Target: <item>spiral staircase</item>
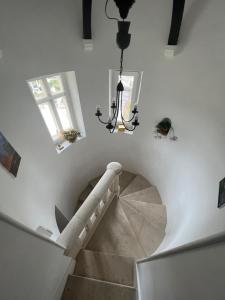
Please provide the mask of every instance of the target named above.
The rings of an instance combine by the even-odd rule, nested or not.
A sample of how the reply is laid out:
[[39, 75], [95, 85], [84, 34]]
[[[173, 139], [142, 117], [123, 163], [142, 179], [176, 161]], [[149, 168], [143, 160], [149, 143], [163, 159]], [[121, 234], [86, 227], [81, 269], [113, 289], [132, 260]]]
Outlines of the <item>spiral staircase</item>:
[[[156, 187], [151, 185], [143, 176], [134, 174], [124, 170], [120, 178], [120, 187], [121, 191], [118, 199], [114, 199], [111, 204], [92, 237], [84, 249], [82, 249], [76, 258], [76, 264], [74, 274], [69, 276], [62, 298], [64, 300], [132, 300], [136, 299], [136, 288], [134, 264], [136, 259], [151, 256], [157, 249], [161, 243], [165, 234], [166, 220], [166, 208], [162, 203]], [[78, 207], [82, 204], [98, 182], [100, 177], [91, 181], [80, 196]]]

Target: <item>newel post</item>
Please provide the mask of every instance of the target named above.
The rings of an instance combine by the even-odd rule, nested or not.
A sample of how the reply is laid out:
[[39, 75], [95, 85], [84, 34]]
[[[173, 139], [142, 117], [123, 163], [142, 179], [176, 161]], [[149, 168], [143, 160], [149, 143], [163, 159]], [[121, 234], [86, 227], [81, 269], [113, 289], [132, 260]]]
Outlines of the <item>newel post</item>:
[[116, 176], [115, 176], [112, 187], [112, 191], [117, 195], [118, 198], [120, 194], [120, 190], [119, 177], [121, 175], [122, 171], [122, 165], [120, 163], [116, 162], [112, 162], [107, 165], [107, 170], [109, 170], [115, 173]]

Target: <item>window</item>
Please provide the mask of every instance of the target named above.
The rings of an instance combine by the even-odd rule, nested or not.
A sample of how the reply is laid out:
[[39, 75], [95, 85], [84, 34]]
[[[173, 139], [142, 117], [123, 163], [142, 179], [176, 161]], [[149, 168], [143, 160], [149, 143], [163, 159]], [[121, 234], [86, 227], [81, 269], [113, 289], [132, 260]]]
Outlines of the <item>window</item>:
[[34, 79], [28, 80], [29, 87], [42, 116], [51, 137], [59, 153], [71, 144], [65, 139], [64, 135], [65, 131], [75, 130], [79, 132], [78, 140], [86, 136], [85, 131], [81, 109], [78, 90], [76, 81], [75, 72], [67, 72], [58, 74], [44, 76]]
[[[131, 112], [134, 106], [138, 104], [141, 85], [142, 77], [143, 72], [131, 71], [125, 71], [122, 76], [121, 79], [122, 82], [124, 87], [123, 97], [123, 101], [122, 105], [123, 115], [126, 120], [129, 120], [131, 116]], [[117, 85], [120, 80], [119, 71], [117, 70], [109, 70], [109, 108], [113, 102], [111, 101], [115, 101], [116, 97], [116, 89]], [[122, 123], [121, 116], [121, 111], [119, 111], [118, 120], [118, 127], [121, 127]], [[131, 132], [125, 132], [131, 134], [133, 133]]]

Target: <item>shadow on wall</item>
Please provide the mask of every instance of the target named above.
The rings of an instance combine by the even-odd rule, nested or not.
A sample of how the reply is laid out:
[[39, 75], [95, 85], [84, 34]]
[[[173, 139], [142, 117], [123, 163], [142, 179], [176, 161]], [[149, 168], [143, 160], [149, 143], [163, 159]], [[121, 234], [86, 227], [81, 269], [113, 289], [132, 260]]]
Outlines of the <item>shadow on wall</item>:
[[69, 221], [64, 215], [58, 208], [59, 207], [55, 206], [55, 213], [56, 223], [58, 227], [60, 233], [62, 232], [69, 222]]

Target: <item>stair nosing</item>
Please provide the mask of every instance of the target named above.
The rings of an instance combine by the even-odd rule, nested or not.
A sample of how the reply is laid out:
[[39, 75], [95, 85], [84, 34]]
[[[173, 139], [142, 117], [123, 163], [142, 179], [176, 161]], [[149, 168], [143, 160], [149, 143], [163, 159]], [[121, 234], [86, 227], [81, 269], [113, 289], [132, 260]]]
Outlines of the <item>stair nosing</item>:
[[108, 281], [101, 280], [97, 279], [84, 276], [82, 276], [74, 274], [70, 274], [69, 277], [76, 278], [83, 278], [81, 279], [92, 281], [98, 283], [102, 283], [112, 286], [116, 286], [118, 287], [130, 289], [135, 291], [136, 289], [135, 287], [121, 284]]
[[118, 197], [120, 198], [120, 202], [121, 201], [124, 201], [129, 203], [130, 202], [136, 202], [140, 203], [141, 202], [145, 203], [147, 205], [156, 206], [160, 206], [165, 208], [166, 210], [166, 205], [158, 203], [146, 202], [141, 201], [133, 199], [121, 199], [122, 198], [124, 197]]
[[158, 193], [157, 187], [153, 185], [152, 185], [148, 187], [134, 192], [128, 194], [122, 195], [122, 192], [119, 197], [125, 197], [138, 193], [142, 191], [144, 191], [148, 189], [156, 189]]
[[[149, 187], [148, 188], [153, 187], [151, 183], [143, 176], [139, 174], [136, 174], [136, 175], [130, 182], [127, 186], [122, 192], [121, 195], [125, 192], [126, 192], [126, 189], [130, 186], [128, 185], [132, 185], [132, 183], [137, 177], [141, 177], [145, 179], [149, 184]], [[137, 191], [127, 194], [123, 195], [124, 196], [125, 196], [135, 193], [139, 191], [141, 191], [147, 188], [143, 188], [144, 189], [141, 189]]]
[[129, 259], [134, 261], [134, 264], [136, 259], [137, 258], [130, 256], [118, 255], [114, 253], [105, 252], [99, 251], [88, 249], [81, 249], [81, 251], [91, 252], [105, 255], [106, 256], [112, 256], [116, 257]]
[[[148, 205], [156, 206], [160, 206], [166, 210], [166, 206], [162, 204], [150, 203], [145, 203]], [[129, 202], [136, 202], [140, 203], [139, 202], [138, 200], [131, 200], [121, 199], [121, 201], [127, 203], [128, 206], [129, 204]], [[143, 214], [134, 207], [132, 207], [138, 214], [142, 215]], [[144, 217], [145, 220], [148, 224], [149, 222], [149, 220]], [[153, 227], [155, 227], [155, 225], [151, 223], [150, 225]], [[164, 223], [160, 223], [163, 225], [164, 225]], [[128, 217], [126, 213], [127, 219]], [[165, 233], [165, 228], [164, 231]], [[166, 227], [166, 224], [165, 225]]]

